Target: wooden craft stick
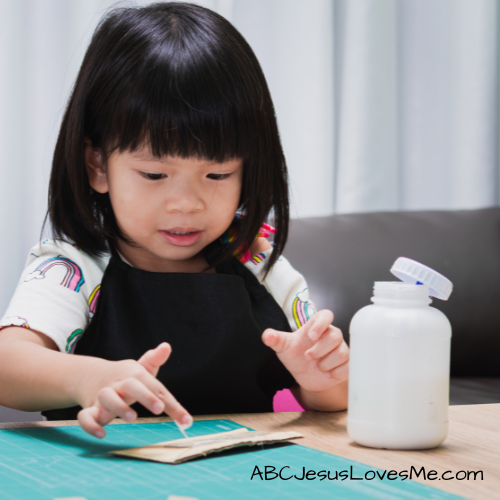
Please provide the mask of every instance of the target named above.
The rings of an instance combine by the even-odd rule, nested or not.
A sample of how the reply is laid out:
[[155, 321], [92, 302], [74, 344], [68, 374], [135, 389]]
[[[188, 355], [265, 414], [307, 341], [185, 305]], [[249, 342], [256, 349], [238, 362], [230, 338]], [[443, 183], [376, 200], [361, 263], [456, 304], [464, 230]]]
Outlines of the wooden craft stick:
[[243, 428], [227, 432], [167, 441], [146, 446], [109, 452], [114, 455], [172, 464], [181, 463], [194, 458], [241, 446], [249, 446], [282, 441], [304, 437], [295, 431], [277, 432], [267, 432], [253, 431]]

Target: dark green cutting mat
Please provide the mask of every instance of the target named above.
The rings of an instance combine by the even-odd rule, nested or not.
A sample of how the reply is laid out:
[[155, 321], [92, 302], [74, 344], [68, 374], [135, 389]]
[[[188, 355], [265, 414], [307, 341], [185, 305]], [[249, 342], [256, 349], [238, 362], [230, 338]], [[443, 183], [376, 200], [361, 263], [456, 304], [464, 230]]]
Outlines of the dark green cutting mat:
[[[166, 500], [169, 495], [179, 495], [195, 497], [201, 500], [290, 499], [302, 500], [331, 499], [378, 499], [382, 500], [455, 499], [460, 497], [408, 480], [319, 480], [277, 479], [265, 481], [256, 476], [250, 480], [257, 465], [263, 473], [265, 466], [279, 468], [290, 466], [282, 472], [285, 477], [294, 474], [301, 478], [303, 468], [316, 471], [327, 470], [332, 476], [336, 471], [351, 470], [354, 477], [362, 477], [366, 471], [375, 469], [364, 464], [295, 444], [281, 444], [262, 447], [241, 448], [178, 465], [169, 465], [110, 456], [107, 451], [138, 446], [182, 437], [173, 423], [149, 423], [113, 425], [108, 426], [106, 439], [100, 441], [88, 435], [78, 427], [8, 429], [0, 430], [0, 499], [18, 500], [49, 500], [60, 497], [81, 496], [91, 500]], [[187, 433], [191, 436], [220, 432], [240, 428], [239, 424], [226, 420], [197, 421]]]

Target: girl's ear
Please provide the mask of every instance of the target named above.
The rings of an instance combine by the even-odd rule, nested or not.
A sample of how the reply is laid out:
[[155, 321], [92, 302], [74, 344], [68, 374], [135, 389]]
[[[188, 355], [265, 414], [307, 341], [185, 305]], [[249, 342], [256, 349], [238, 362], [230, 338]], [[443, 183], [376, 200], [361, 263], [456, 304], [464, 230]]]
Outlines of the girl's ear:
[[92, 147], [90, 141], [86, 139], [85, 142], [85, 163], [90, 185], [96, 191], [102, 194], [109, 191], [107, 175], [102, 163], [102, 157], [99, 151]]

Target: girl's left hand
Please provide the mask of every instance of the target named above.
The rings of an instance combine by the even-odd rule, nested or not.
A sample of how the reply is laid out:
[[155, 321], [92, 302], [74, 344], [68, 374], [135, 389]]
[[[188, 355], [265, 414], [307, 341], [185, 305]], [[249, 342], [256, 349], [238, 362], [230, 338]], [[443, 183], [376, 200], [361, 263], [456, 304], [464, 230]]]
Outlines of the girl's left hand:
[[264, 344], [270, 347], [276, 352], [278, 357], [302, 388], [311, 392], [321, 392], [348, 379], [348, 372], [349, 348], [343, 339], [342, 332], [331, 324], [333, 320], [333, 313], [328, 310], [321, 310], [316, 313], [307, 323], [294, 332], [285, 332], [269, 329], [264, 331], [262, 337]]

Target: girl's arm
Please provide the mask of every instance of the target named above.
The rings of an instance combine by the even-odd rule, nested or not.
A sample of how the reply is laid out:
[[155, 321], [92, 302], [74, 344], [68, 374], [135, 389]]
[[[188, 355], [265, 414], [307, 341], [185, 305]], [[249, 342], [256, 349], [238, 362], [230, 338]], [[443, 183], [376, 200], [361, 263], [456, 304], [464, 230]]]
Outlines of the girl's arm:
[[327, 390], [320, 392], [311, 392], [306, 390], [300, 386], [298, 384], [291, 388], [292, 393], [302, 407], [306, 410], [312, 410], [332, 412], [347, 410], [348, 390], [348, 380], [345, 380]]
[[[292, 333], [284, 332], [266, 331], [263, 335], [263, 342], [277, 351], [279, 357], [299, 383], [291, 389], [294, 396], [305, 410], [334, 411], [339, 411], [347, 409], [348, 389], [348, 369], [349, 349], [339, 329], [331, 325], [333, 318], [333, 313], [325, 310], [318, 313], [299, 329]], [[259, 237], [255, 239], [249, 249], [252, 256], [273, 248], [266, 238]], [[319, 331], [317, 338], [311, 339], [309, 334], [314, 323], [314, 330]]]
[[5, 328], [0, 331], [0, 404], [9, 407], [25, 411], [36, 411], [73, 406], [79, 403], [69, 387], [74, 387], [83, 361], [83, 365], [89, 364], [76, 355], [74, 360], [66, 356], [62, 356], [53, 340], [47, 336], [33, 330], [14, 326]]
[[185, 425], [192, 421], [188, 413], [156, 378], [156, 374], [160, 366], [168, 359], [171, 347], [167, 344], [162, 344], [155, 349], [147, 352], [139, 361], [130, 360], [110, 361], [94, 357], [69, 354], [59, 352], [54, 341], [40, 332], [19, 327], [6, 327], [0, 331], [0, 405], [26, 411], [35, 411], [79, 405], [86, 409], [79, 413], [80, 424], [87, 432], [102, 438], [105, 433], [103, 427], [117, 415], [127, 421], [135, 420], [137, 415], [129, 406], [137, 401], [155, 414], [166, 412], [175, 420]]

